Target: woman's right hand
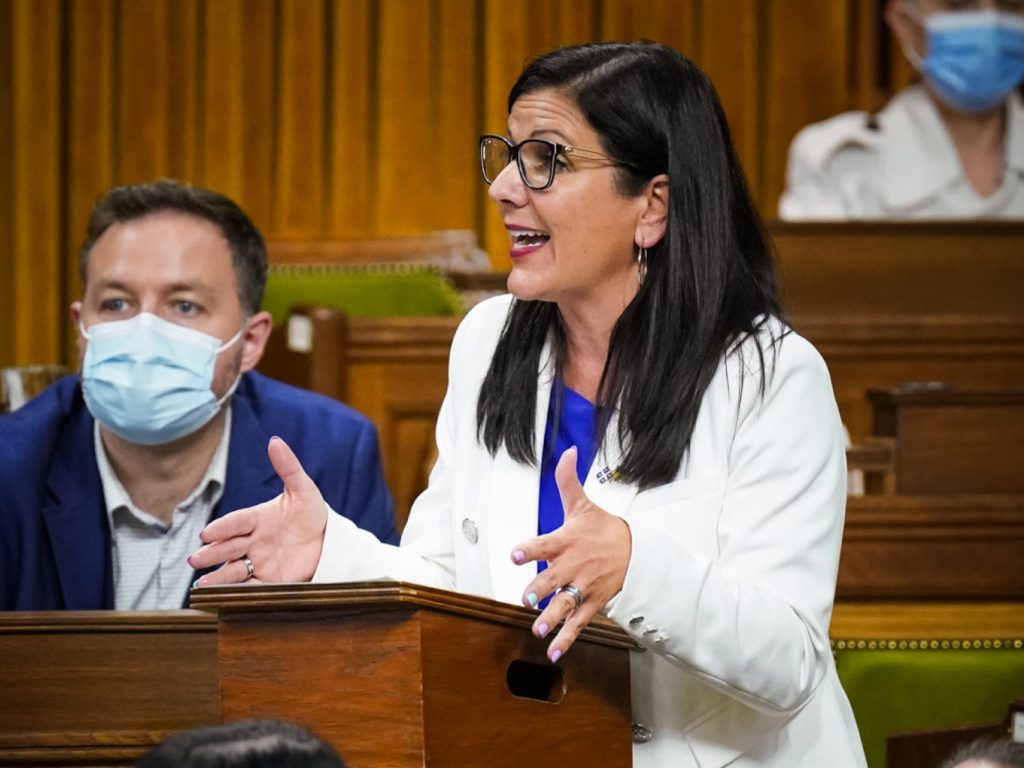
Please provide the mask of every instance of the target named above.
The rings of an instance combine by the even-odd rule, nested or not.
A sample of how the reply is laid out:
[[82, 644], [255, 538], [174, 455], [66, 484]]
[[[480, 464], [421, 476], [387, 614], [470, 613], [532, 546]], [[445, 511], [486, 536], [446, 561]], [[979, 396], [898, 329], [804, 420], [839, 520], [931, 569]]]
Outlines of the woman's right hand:
[[[284, 484], [283, 494], [267, 502], [232, 512], [208, 524], [199, 536], [204, 545], [188, 557], [189, 564], [196, 569], [204, 569], [223, 563], [220, 568], [201, 577], [194, 586], [205, 586], [236, 583], [250, 580], [258, 582], [303, 582], [312, 578], [320, 558], [327, 521], [328, 507], [316, 485], [305, 472], [294, 453], [282, 439], [275, 437], [268, 443], [268, 455], [272, 465]], [[251, 564], [252, 574], [245, 561], [246, 557]]]

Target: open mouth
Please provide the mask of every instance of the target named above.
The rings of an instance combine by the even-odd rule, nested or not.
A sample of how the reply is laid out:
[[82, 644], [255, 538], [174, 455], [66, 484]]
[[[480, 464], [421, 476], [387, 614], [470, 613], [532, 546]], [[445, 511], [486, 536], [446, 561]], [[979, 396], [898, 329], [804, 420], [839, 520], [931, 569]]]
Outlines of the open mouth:
[[520, 230], [513, 233], [512, 238], [513, 246], [518, 248], [539, 246], [546, 242], [551, 237], [547, 234], [539, 231]]

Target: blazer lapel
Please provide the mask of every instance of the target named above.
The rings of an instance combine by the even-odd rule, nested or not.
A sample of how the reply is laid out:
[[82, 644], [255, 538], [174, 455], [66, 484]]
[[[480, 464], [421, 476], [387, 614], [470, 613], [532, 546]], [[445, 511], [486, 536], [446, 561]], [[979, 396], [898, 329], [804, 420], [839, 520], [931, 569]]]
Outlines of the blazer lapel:
[[[232, 399], [231, 430], [223, 494], [211, 514], [211, 520], [221, 517], [235, 510], [256, 505], [274, 498], [282, 492], [283, 484], [273, 468], [266, 451], [269, 438], [245, 397], [237, 395]], [[194, 570], [193, 581], [216, 568]], [[183, 607], [189, 607], [189, 593], [185, 594]]]
[[[493, 592], [495, 599], [518, 604], [527, 585], [536, 574], [536, 564], [516, 565], [511, 558], [513, 547], [537, 536], [540, 476], [538, 466], [527, 466], [514, 461], [503, 448], [493, 462], [486, 507], [491, 530], [489, 558]], [[535, 457], [541, 457], [549, 403], [554, 375], [554, 368], [549, 341], [542, 352], [539, 372], [535, 418]]]
[[48, 535], [66, 610], [113, 609], [113, 576], [110, 532], [105, 508], [103, 491], [96, 460], [93, 433], [94, 423], [82, 404], [60, 433], [48, 478], [49, 498], [41, 510]]
[[247, 400], [239, 395], [232, 400], [231, 428], [226, 475], [223, 494], [210, 519], [215, 519], [235, 510], [268, 501], [282, 492], [283, 485], [273, 468], [267, 455], [269, 438]]

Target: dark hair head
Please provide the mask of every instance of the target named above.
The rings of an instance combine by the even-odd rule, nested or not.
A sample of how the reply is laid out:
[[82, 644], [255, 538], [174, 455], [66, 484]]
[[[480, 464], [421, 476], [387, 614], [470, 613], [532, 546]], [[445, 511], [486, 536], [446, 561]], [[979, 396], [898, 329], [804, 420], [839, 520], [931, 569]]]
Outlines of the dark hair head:
[[[605, 152], [620, 162], [617, 185], [624, 195], [640, 195], [648, 181], [661, 173], [669, 176], [669, 209], [665, 237], [649, 247], [646, 280], [615, 326], [599, 394], [602, 435], [614, 406], [620, 409], [619, 438], [626, 451], [618, 476], [645, 487], [669, 482], [677, 473], [690, 438], [704, 392], [728, 348], [781, 312], [777, 301], [770, 246], [733, 149], [726, 120], [712, 84], [693, 62], [665, 45], [643, 42], [590, 44], [554, 50], [528, 63], [509, 95], [509, 110], [524, 95], [552, 88], [573, 101], [599, 135]], [[557, 356], [561, 340], [557, 312], [540, 302], [515, 302], [481, 393], [477, 412], [484, 444], [494, 453], [503, 441], [514, 458], [534, 462], [533, 435], [537, 362], [547, 334], [553, 330]], [[519, 419], [515, 411], [529, 404], [527, 415]], [[513, 375], [532, 369], [533, 376]]]
[[156, 182], [115, 187], [96, 203], [87, 226], [86, 237], [80, 252], [79, 267], [82, 283], [86, 284], [90, 252], [95, 243], [110, 226], [164, 211], [175, 211], [202, 218], [216, 225], [229, 245], [238, 284], [239, 298], [244, 312], [250, 315], [259, 311], [267, 276], [267, 260], [265, 244], [262, 235], [242, 209], [226, 196], [170, 180], [161, 180]]
[[999, 768], [1024, 768], [1024, 743], [1015, 742], [1007, 738], [980, 738], [956, 749], [942, 764], [942, 768], [956, 768], [966, 761], [985, 761]]
[[145, 754], [136, 764], [137, 768], [345, 768], [344, 762], [334, 749], [305, 729], [295, 725], [275, 720], [245, 720], [221, 725], [197, 728], [177, 734]]

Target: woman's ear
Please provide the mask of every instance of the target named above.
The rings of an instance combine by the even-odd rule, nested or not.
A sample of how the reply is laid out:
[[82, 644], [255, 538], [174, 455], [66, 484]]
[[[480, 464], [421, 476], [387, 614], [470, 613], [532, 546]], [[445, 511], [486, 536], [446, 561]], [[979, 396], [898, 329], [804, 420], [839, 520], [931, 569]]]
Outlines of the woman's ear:
[[669, 205], [669, 177], [665, 174], [659, 174], [648, 181], [642, 194], [643, 203], [635, 235], [636, 244], [643, 247], [650, 247], [658, 243], [664, 236], [667, 228]]
[[[925, 55], [926, 42], [922, 22], [911, 13], [906, 6], [905, 0], [888, 0], [884, 9], [883, 14], [887, 24], [906, 54], [912, 53], [919, 58]], [[913, 65], [914, 61], [911, 56], [906, 55]]]

